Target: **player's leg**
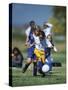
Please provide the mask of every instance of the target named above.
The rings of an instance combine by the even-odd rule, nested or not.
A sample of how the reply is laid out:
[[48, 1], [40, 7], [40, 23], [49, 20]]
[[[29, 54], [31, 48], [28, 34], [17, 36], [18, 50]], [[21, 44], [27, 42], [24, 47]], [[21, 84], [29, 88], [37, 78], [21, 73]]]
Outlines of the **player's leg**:
[[50, 55], [47, 59], [50, 66], [50, 71], [52, 71], [52, 67], [53, 65], [52, 64], [53, 60], [52, 62], [51, 57]]
[[42, 72], [42, 67], [44, 64], [40, 61], [39, 60], [37, 65], [38, 71], [42, 76], [43, 78], [45, 75], [46, 74]]
[[44, 65], [46, 59], [45, 58], [45, 53], [44, 55], [45, 51], [42, 56], [41, 54], [41, 61]]
[[42, 73], [42, 69], [43, 63], [42, 64], [41, 60], [38, 60], [37, 66], [38, 68], [38, 72], [41, 73]]
[[41, 60], [41, 54], [40, 50], [36, 49], [35, 48], [34, 52], [37, 58], [38, 63], [37, 64], [37, 68], [39, 73], [43, 75], [42, 68], [43, 64]]
[[52, 69], [52, 61], [51, 52], [51, 48], [47, 48], [47, 50], [46, 59], [50, 66], [50, 72]]
[[45, 49], [46, 56], [44, 57], [48, 58], [51, 54], [51, 48], [47, 48], [49, 47], [45, 48]]
[[27, 62], [26, 63], [22, 71], [24, 73], [27, 69], [28, 68], [32, 61], [31, 62], [32, 56], [32, 48], [28, 48], [27, 52], [28, 56]]
[[25, 72], [31, 63], [31, 58], [28, 58], [27, 62], [24, 67], [22, 72], [25, 73]]
[[33, 64], [33, 76], [37, 76], [37, 61], [34, 61]]
[[45, 54], [44, 53], [46, 52], [41, 52], [40, 50], [40, 56], [38, 62], [38, 71], [42, 76], [43, 78], [45, 75], [46, 74], [42, 72], [42, 66], [44, 65], [45, 59]]
[[34, 53], [34, 49], [33, 52], [32, 58], [33, 64], [33, 76], [37, 76], [37, 59], [35, 54]]
[[50, 41], [53, 47], [53, 49], [56, 53], [58, 51], [55, 45], [54, 44], [52, 36], [51, 37]]

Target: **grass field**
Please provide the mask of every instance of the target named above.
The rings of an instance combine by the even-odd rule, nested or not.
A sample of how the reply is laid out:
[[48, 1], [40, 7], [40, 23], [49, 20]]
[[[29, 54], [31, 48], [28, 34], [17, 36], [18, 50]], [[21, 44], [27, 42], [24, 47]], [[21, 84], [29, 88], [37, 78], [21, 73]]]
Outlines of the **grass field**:
[[23, 74], [21, 69], [17, 68], [13, 68], [12, 71], [13, 69], [12, 74], [13, 72], [12, 77], [13, 75], [12, 80], [12, 85], [15, 86], [28, 86], [37, 85], [41, 85], [54, 84], [59, 84], [67, 82], [66, 81], [65, 69], [65, 65], [61, 66], [63, 67], [53, 68], [53, 72], [50, 74], [44, 77], [45, 78], [41, 77], [38, 73], [38, 76], [34, 77], [32, 75], [32, 70], [29, 70], [29, 68], [25, 74]]
[[[65, 45], [65, 41], [61, 41], [63, 42], [58, 42], [56, 45], [58, 49], [58, 53], [54, 53], [53, 51], [53, 55], [54, 61], [58, 61], [62, 63], [62, 67], [53, 67], [52, 73], [48, 75], [47, 74], [44, 78], [42, 77], [41, 76], [38, 72], [38, 76], [34, 77], [32, 75], [32, 63], [30, 66], [26, 72], [26, 73], [23, 74], [22, 72], [22, 68], [12, 68], [12, 85], [15, 86], [26, 86], [39, 85], [56, 84], [66, 83], [66, 54]], [[24, 64], [27, 58], [26, 50], [27, 50], [25, 46], [24, 47], [24, 42], [13, 40], [12, 46], [14, 46], [12, 47], [16, 46], [20, 49], [24, 56], [24, 60], [25, 58], [24, 62]]]

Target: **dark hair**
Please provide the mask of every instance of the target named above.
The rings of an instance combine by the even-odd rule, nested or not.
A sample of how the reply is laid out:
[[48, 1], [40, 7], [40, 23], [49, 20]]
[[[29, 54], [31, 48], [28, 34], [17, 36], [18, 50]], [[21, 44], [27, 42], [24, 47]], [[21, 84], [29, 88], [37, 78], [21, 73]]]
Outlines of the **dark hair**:
[[35, 24], [35, 21], [31, 20], [33, 21], [30, 21], [30, 26], [33, 24]]
[[38, 24], [37, 27], [39, 30], [40, 32], [42, 30], [40, 26]]
[[44, 31], [41, 30], [40, 33], [41, 36], [42, 34], [42, 39], [46, 38], [45, 37], [45, 35]]
[[48, 22], [44, 22], [43, 25], [43, 27], [46, 27], [44, 26], [49, 27], [46, 23]]
[[38, 25], [36, 25], [35, 30], [37, 31], [38, 29], [39, 33], [41, 31], [41, 27]]
[[23, 61], [23, 56], [20, 50], [16, 47], [14, 47], [12, 51], [12, 53], [14, 53], [15, 49], [18, 53], [19, 56], [20, 54]]

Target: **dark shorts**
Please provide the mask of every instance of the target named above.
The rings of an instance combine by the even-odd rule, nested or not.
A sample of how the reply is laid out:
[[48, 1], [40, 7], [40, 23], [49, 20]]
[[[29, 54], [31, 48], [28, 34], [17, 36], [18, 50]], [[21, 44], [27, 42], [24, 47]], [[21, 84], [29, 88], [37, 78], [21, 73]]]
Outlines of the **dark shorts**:
[[51, 48], [45, 48], [45, 50], [46, 58], [50, 56], [51, 54]]
[[33, 46], [27, 49], [29, 50], [27, 50], [28, 58], [30, 58], [33, 60], [36, 60], [36, 55], [35, 57], [34, 51], [35, 47]]

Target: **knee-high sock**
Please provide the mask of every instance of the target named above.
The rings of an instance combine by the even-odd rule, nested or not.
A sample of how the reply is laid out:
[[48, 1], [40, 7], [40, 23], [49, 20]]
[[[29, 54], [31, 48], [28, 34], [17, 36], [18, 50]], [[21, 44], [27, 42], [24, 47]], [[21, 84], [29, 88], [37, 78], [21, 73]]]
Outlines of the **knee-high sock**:
[[38, 72], [41, 74], [43, 74], [42, 69], [43, 63], [40, 61], [38, 61]]
[[33, 76], [36, 76], [37, 74], [37, 62], [33, 62]]
[[27, 65], [26, 63], [23, 69], [23, 73], [26, 71], [30, 64], [31, 63], [27, 63]]

